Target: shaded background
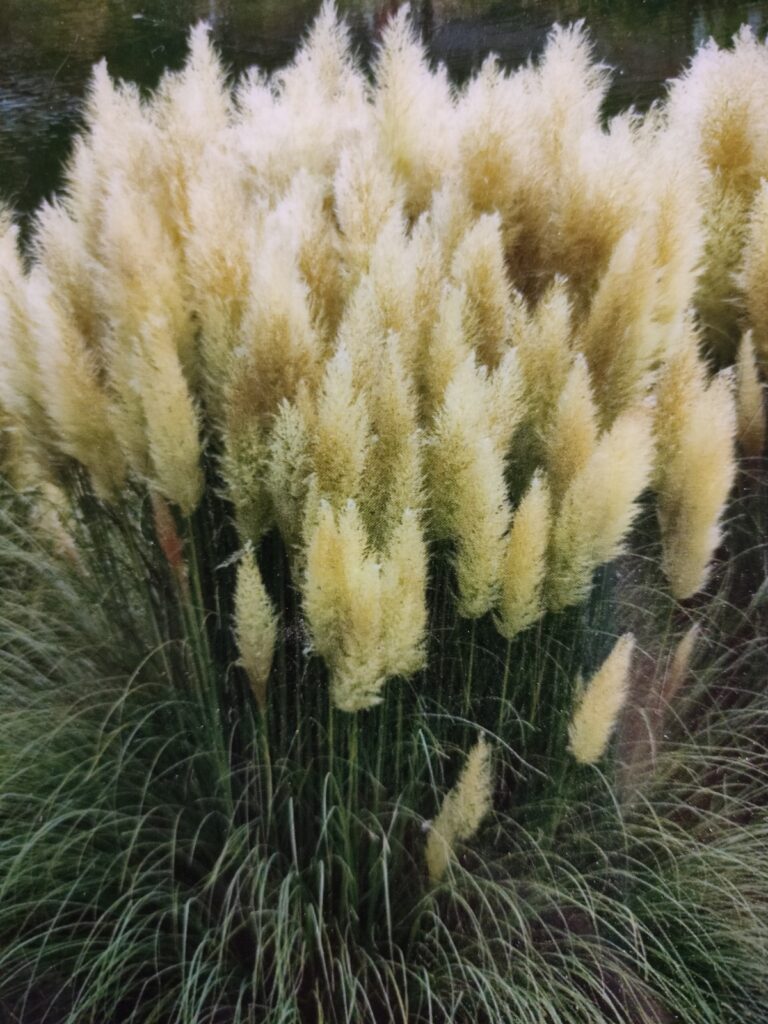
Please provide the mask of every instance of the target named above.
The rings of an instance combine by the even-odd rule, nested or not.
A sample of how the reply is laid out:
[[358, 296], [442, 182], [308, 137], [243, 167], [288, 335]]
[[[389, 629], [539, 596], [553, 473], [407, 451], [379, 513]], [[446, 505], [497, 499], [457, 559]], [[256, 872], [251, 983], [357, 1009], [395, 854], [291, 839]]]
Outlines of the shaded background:
[[[20, 212], [27, 212], [57, 187], [72, 133], [78, 127], [82, 98], [92, 64], [105, 55], [112, 74], [153, 87], [165, 67], [178, 67], [183, 61], [187, 28], [202, 17], [210, 21], [219, 50], [234, 74], [253, 63], [270, 70], [287, 62], [319, 6], [319, 0], [0, 0], [0, 198], [10, 201]], [[762, 34], [768, 27], [768, 0], [463, 0], [413, 0], [414, 15], [435, 59], [446, 62], [455, 81], [463, 80], [491, 50], [513, 67], [541, 49], [551, 23], [585, 17], [596, 43], [597, 55], [616, 68], [608, 108], [612, 111], [634, 104], [642, 109], [663, 93], [665, 80], [677, 74], [696, 47], [711, 35], [724, 45], [743, 22]], [[382, 25], [399, 0], [339, 0], [363, 59], [369, 60]]]

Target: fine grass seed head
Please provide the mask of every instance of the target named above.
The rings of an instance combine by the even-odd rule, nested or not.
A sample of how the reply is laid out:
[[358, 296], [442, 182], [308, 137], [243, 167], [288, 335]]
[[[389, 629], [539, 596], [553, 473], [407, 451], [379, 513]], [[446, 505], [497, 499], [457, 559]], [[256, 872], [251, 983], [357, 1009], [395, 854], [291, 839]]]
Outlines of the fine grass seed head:
[[737, 437], [742, 452], [749, 457], [758, 457], [762, 455], [765, 447], [766, 417], [764, 402], [764, 387], [761, 381], [753, 344], [751, 331], [746, 331], [742, 338], [738, 353], [736, 373]]
[[547, 580], [547, 597], [549, 609], [560, 610], [583, 600], [589, 591], [594, 570], [620, 553], [625, 538], [639, 510], [638, 500], [650, 480], [654, 455], [650, 416], [644, 408], [621, 414], [609, 430], [600, 438], [593, 452], [567, 488], [553, 524], [550, 554], [550, 570]]
[[267, 699], [267, 685], [276, 645], [278, 622], [272, 603], [268, 595], [252, 550], [249, 546], [246, 550], [238, 568], [235, 596], [235, 630], [241, 665], [245, 670], [260, 712], [264, 715]]
[[495, 620], [499, 632], [509, 639], [532, 624], [544, 613], [543, 588], [546, 575], [551, 516], [550, 511], [551, 500], [546, 480], [542, 474], [537, 472], [513, 516], [512, 525], [506, 538], [500, 586], [500, 599]]
[[569, 749], [575, 759], [581, 764], [594, 764], [604, 756], [629, 691], [630, 665], [635, 642], [633, 634], [626, 634], [617, 640], [610, 654], [584, 688], [569, 725]]
[[492, 780], [491, 747], [482, 735], [469, 752], [464, 766], [456, 784], [445, 796], [437, 816], [430, 825], [425, 854], [430, 881], [435, 884], [441, 880], [450, 866], [458, 841], [471, 839], [492, 807]]

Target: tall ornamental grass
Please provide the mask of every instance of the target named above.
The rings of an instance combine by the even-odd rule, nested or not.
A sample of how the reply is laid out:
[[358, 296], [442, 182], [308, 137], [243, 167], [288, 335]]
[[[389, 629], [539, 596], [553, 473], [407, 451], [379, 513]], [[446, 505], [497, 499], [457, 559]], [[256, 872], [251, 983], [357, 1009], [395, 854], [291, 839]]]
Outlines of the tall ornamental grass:
[[17, 1021], [167, 1024], [501, 1024], [764, 1024], [768, 1010], [768, 728], [763, 370], [768, 360], [768, 49], [745, 29], [728, 51], [706, 44], [658, 107], [602, 119], [609, 70], [595, 63], [584, 27], [553, 28], [542, 58], [510, 73], [491, 56], [461, 90], [430, 63], [403, 12], [387, 23], [370, 77], [358, 66], [333, 7], [325, 4], [292, 65], [229, 82], [203, 25], [191, 31], [188, 62], [147, 96], [96, 66], [61, 195], [39, 207], [25, 247], [9, 210], [0, 213], [0, 566], [0, 1005]]

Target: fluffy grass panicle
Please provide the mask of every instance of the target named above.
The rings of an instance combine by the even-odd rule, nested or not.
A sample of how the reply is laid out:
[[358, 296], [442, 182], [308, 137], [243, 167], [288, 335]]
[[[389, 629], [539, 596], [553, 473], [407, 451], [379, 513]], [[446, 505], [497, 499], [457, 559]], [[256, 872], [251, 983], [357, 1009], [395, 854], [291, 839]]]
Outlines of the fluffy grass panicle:
[[737, 437], [742, 451], [747, 456], [760, 456], [764, 451], [766, 430], [764, 400], [764, 388], [760, 378], [759, 370], [752, 341], [752, 332], [745, 332], [739, 347], [736, 372]]
[[578, 762], [584, 764], [594, 764], [603, 757], [628, 694], [630, 674], [630, 666], [635, 640], [631, 634], [626, 634], [617, 641], [609, 655], [595, 674], [586, 685], [569, 725], [569, 750]]
[[430, 880], [437, 883], [443, 877], [455, 853], [456, 841], [470, 839], [492, 807], [491, 748], [482, 736], [468, 753], [465, 764], [457, 782], [444, 798], [437, 816], [430, 826], [425, 853]]
[[499, 631], [504, 637], [511, 638], [537, 620], [544, 613], [543, 589], [546, 576], [551, 516], [551, 500], [546, 480], [541, 474], [536, 474], [514, 514], [511, 527], [505, 541], [504, 559], [501, 572], [500, 597], [496, 620]]
[[278, 624], [272, 604], [265, 587], [251, 550], [247, 550], [238, 568], [235, 602], [235, 629], [241, 664], [246, 672], [260, 711], [264, 712], [266, 707], [267, 685], [276, 645]]
[[735, 471], [734, 442], [736, 427], [736, 414], [731, 377], [722, 373], [709, 382], [690, 342], [670, 362], [659, 386], [659, 403], [656, 416], [657, 433], [660, 437], [657, 487], [659, 495], [658, 511], [664, 549], [663, 564], [673, 592], [680, 600], [689, 597], [703, 586], [708, 574], [709, 563], [720, 539], [720, 523], [733, 482]]
[[748, 320], [754, 331], [754, 346], [763, 366], [768, 362], [768, 286], [766, 286], [766, 273], [768, 269], [768, 190], [768, 182], [763, 181], [757, 193], [751, 210], [747, 236], [744, 242], [743, 253], [743, 263], [739, 279], [745, 298], [745, 304]]
[[594, 570], [602, 564], [616, 557], [639, 509], [638, 500], [650, 480], [654, 455], [650, 417], [644, 408], [621, 415], [597, 443], [593, 452], [573, 479], [564, 495], [553, 525], [551, 548], [551, 568], [547, 583], [549, 608], [558, 610], [579, 602], [588, 594]]

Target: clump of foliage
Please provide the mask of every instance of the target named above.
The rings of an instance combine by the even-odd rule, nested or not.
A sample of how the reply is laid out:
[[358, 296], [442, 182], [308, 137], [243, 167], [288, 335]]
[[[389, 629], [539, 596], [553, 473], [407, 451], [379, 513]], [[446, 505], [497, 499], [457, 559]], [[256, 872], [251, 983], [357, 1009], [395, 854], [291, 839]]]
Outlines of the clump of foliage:
[[[147, 98], [97, 67], [62, 196], [38, 210], [29, 253], [22, 254], [10, 213], [0, 216], [0, 405], [6, 487], [0, 557], [8, 584], [0, 598], [0, 996], [20, 1019], [141, 1022], [575, 1022], [761, 1021], [768, 1006], [765, 700], [762, 516], [761, 192], [726, 136], [736, 122], [685, 115], [685, 105], [725, 104], [696, 62], [748, 65], [750, 84], [768, 69], [766, 48], [744, 33], [729, 54], [701, 50], [663, 109], [600, 120], [607, 81], [581, 28], [554, 29], [540, 62], [507, 73], [491, 57], [461, 91], [430, 65], [403, 14], [387, 25], [370, 82], [351, 56], [344, 27], [327, 5], [291, 66], [268, 79], [255, 70], [230, 87], [202, 26], [192, 31], [188, 63]], [[738, 252], [717, 253], [714, 186], [743, 198]], [[745, 332], [737, 350], [719, 343], [703, 297]], [[705, 284], [709, 277], [747, 294], [741, 307]], [[761, 115], [745, 98], [744, 133]], [[731, 170], [712, 163], [718, 137]], [[737, 369], [710, 366], [712, 348]]]

